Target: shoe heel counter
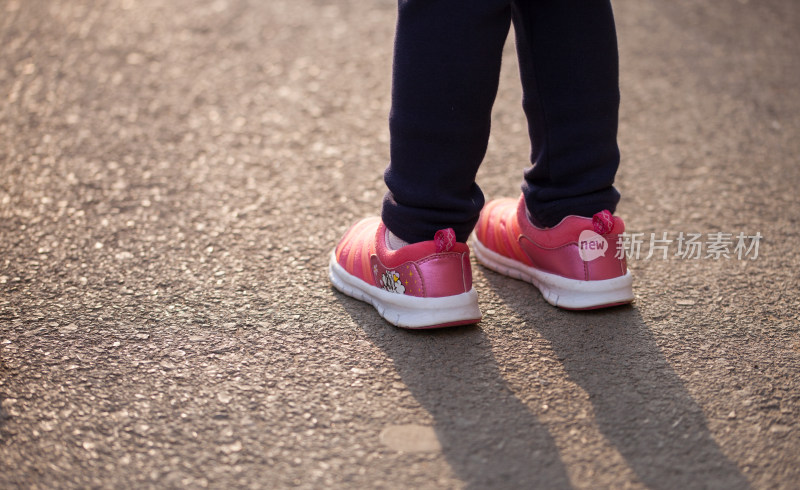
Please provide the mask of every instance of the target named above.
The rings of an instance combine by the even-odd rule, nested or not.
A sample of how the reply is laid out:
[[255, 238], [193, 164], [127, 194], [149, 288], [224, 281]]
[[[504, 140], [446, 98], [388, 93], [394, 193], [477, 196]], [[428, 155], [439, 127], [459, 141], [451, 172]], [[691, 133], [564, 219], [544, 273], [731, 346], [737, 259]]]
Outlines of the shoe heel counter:
[[468, 252], [462, 253], [440, 253], [416, 262], [424, 285], [424, 297], [441, 297], [462, 294], [472, 289], [472, 276]]
[[469, 252], [464, 252], [466, 253], [461, 254], [462, 260], [462, 273], [464, 284], [465, 292], [472, 290], [472, 279], [471, 264], [469, 254]]
[[610, 279], [622, 276], [627, 273], [627, 263], [623, 253], [622, 258], [617, 257], [619, 235], [607, 235], [606, 238], [610, 246], [606, 254], [590, 261], [585, 262], [586, 274], [586, 280], [601, 280]]

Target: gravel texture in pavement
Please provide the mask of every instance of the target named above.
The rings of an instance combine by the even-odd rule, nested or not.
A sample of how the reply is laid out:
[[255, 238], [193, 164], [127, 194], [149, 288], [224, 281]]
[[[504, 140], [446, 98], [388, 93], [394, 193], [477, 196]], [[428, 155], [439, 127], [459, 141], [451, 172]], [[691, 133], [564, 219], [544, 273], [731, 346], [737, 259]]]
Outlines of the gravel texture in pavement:
[[[402, 331], [384, 322], [370, 307], [333, 291], [326, 278], [327, 254], [355, 219], [377, 213], [384, 192], [395, 2], [387, 0], [0, 0], [0, 487], [379, 488], [795, 488], [800, 477], [800, 198], [800, 50], [800, 3], [790, 0], [614, 1], [621, 57], [620, 208], [630, 233], [643, 233], [641, 255], [630, 259], [636, 296], [634, 305], [584, 314], [549, 306], [530, 285], [472, 266], [485, 320], [476, 326], [421, 332]], [[478, 180], [488, 197], [516, 196], [529, 151], [513, 44], [509, 38], [494, 115], [492, 140]], [[677, 255], [679, 234], [697, 233], [706, 247], [697, 259]], [[759, 249], [740, 259], [734, 251], [737, 235], [760, 236]], [[727, 241], [729, 257], [714, 258], [707, 243]]]

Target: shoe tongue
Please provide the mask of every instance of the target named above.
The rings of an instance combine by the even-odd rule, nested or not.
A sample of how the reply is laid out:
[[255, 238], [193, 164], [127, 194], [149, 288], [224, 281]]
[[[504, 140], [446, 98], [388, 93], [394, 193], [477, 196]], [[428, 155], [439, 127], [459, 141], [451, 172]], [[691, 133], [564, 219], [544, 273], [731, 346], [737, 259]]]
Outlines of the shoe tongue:
[[454, 230], [450, 228], [440, 230], [435, 233], [434, 240], [436, 248], [436, 253], [446, 252], [450, 250], [455, 246], [456, 242], [456, 236]]
[[611, 212], [607, 210], [602, 211], [597, 213], [593, 216], [592, 220], [594, 231], [598, 234], [602, 235], [610, 233], [613, 229], [614, 225], [614, 221]]

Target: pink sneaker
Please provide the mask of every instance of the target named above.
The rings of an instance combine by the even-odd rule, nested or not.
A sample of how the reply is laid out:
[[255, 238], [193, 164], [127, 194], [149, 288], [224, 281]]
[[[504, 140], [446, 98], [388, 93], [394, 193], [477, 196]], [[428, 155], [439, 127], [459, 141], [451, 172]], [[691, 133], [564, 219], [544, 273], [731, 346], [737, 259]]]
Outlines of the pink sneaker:
[[404, 328], [433, 328], [476, 323], [481, 319], [476, 293], [473, 289], [468, 245], [457, 242], [453, 229], [439, 230], [433, 240], [407, 245], [397, 250], [390, 249], [386, 242], [387, 229], [378, 217], [361, 220], [347, 231], [332, 254], [329, 269], [329, 277], [334, 286], [343, 293], [373, 305], [382, 317], [394, 325]]
[[568, 216], [553, 228], [536, 228], [528, 219], [524, 199], [519, 200], [507, 199], [493, 200], [484, 207], [474, 233], [473, 243], [476, 257], [481, 264], [497, 272], [532, 283], [539, 289], [547, 302], [565, 309], [594, 309], [633, 302], [632, 279], [624, 258], [616, 258], [618, 235], [624, 232], [625, 226], [621, 218], [612, 216], [608, 211], [599, 212], [592, 218]]

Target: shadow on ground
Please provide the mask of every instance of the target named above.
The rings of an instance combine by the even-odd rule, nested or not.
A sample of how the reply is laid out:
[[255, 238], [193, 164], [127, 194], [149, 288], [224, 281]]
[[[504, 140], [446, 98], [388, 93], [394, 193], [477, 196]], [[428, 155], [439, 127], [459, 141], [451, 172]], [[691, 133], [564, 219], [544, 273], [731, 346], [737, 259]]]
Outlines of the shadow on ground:
[[455, 327], [448, 329], [421, 331], [403, 330], [386, 323], [374, 312], [374, 320], [364, 321], [363, 304], [337, 293], [343, 307], [362, 328], [370, 340], [391, 358], [399, 374], [414, 397], [433, 417], [435, 430], [444, 454], [457, 477], [473, 488], [512, 488], [521, 482], [534, 487], [568, 487], [569, 481], [553, 440], [548, 430], [511, 391], [499, 370], [488, 339], [480, 326]]
[[[723, 454], [711, 435], [704, 415], [666, 359], [635, 307], [621, 307], [595, 312], [565, 312], [546, 304], [531, 287], [533, 296], [519, 293], [521, 283], [486, 271], [485, 277], [498, 296], [524, 319], [518, 328], [536, 330], [550, 343], [570, 379], [588, 393], [600, 432], [619, 452], [644, 484], [651, 488], [749, 488], [738, 468]], [[458, 478], [472, 488], [493, 488], [523, 485], [530, 488], [562, 488], [572, 486], [550, 431], [513, 393], [501, 373], [490, 342], [480, 325], [428, 331], [409, 331], [393, 327], [374, 314], [375, 319], [364, 322], [364, 304], [338, 294], [344, 308], [363, 329], [370, 340], [393, 360], [395, 367], [415, 399], [431, 414], [444, 454]]]
[[[749, 488], [748, 483], [735, 464], [724, 455], [710, 433], [705, 416], [665, 357], [651, 330], [645, 323], [635, 305], [585, 312], [564, 311], [547, 304], [533, 287], [481, 268], [488, 283], [511, 310], [522, 316], [526, 324], [520, 328], [532, 328], [546, 339], [562, 364], [567, 376], [588, 394], [598, 428], [603, 435], [619, 452], [644, 484], [650, 488]], [[519, 293], [520, 288], [530, 289], [531, 295]], [[507, 427], [508, 433], [513, 435], [513, 427]]]

